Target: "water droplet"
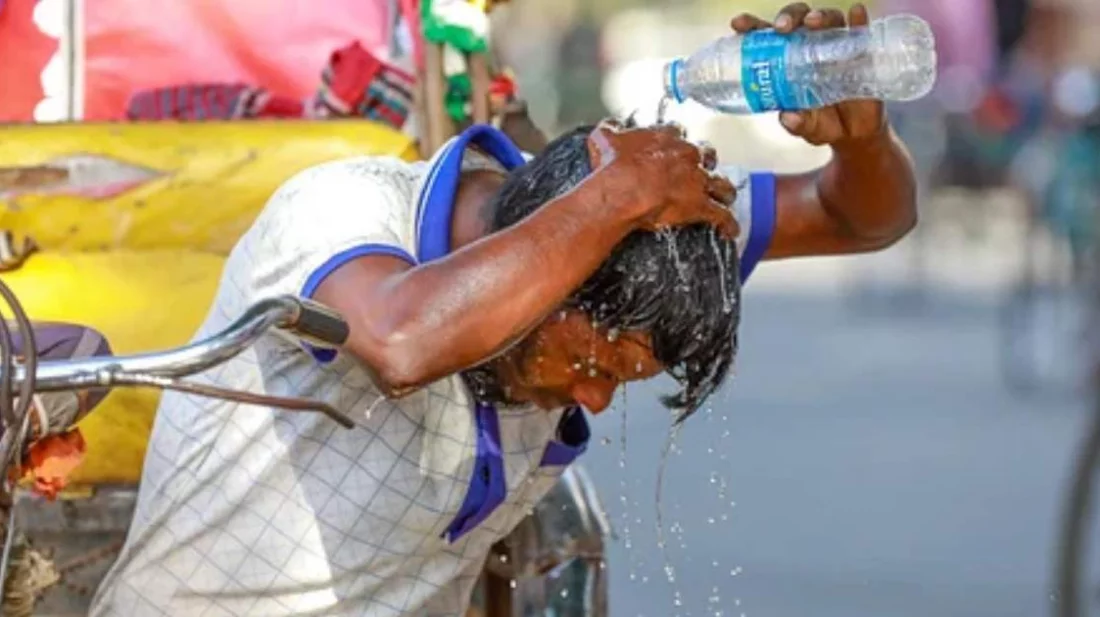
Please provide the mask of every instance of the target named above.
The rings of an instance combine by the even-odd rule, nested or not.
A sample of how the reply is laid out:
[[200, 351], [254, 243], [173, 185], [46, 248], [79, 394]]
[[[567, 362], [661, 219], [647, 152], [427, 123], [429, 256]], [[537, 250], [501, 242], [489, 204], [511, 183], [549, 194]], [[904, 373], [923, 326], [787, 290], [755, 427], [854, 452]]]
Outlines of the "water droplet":
[[502, 563], [507, 563], [509, 558], [507, 554], [500, 554], [499, 557], [499, 561]]
[[715, 518], [711, 517], [708, 517], [707, 522], [712, 525], [716, 522]]
[[593, 378], [597, 377], [598, 373], [597, 369], [593, 368], [589, 368], [588, 373], [588, 377]]
[[611, 445], [612, 441], [610, 437], [604, 436], [606, 437], [602, 437], [600, 441], [602, 445], [606, 446]]
[[572, 365], [572, 369], [577, 371], [581, 370], [582, 366], [581, 363], [577, 362]]
[[569, 590], [567, 589], [562, 589], [560, 593], [560, 597], [563, 598], [567, 598], [569, 595]]
[[656, 114], [656, 124], [660, 125], [666, 123], [665, 119], [668, 111], [668, 109], [673, 101], [673, 98], [667, 95], [663, 95], [659, 101]]
[[636, 363], [635, 369], [636, 373], [642, 373], [643, 369], [642, 363], [640, 361]]
[[513, 579], [509, 581], [509, 585], [511, 589], [516, 589], [517, 585], [517, 581]]
[[620, 335], [620, 330], [616, 328], [612, 328], [608, 331], [607, 340], [610, 342], [616, 342]]

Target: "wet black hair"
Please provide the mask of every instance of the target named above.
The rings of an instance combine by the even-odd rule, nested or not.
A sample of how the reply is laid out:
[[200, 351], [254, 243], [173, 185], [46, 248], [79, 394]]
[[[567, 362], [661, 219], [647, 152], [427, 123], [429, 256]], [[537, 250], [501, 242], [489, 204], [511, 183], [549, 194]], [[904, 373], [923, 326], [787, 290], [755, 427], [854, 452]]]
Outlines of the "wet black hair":
[[[580, 308], [601, 328], [645, 331], [651, 335], [654, 356], [680, 385], [680, 391], [662, 398], [664, 404], [676, 412], [678, 421], [690, 416], [724, 381], [731, 368], [736, 353], [740, 308], [739, 260], [735, 242], [724, 238], [710, 225], [698, 225], [653, 232], [636, 231], [624, 239], [598, 270], [567, 301], [568, 306]], [[494, 232], [514, 225], [551, 200], [573, 189], [593, 172], [586, 141], [594, 127], [585, 126], [569, 132], [550, 143], [540, 155], [511, 173], [488, 207], [487, 217]]]

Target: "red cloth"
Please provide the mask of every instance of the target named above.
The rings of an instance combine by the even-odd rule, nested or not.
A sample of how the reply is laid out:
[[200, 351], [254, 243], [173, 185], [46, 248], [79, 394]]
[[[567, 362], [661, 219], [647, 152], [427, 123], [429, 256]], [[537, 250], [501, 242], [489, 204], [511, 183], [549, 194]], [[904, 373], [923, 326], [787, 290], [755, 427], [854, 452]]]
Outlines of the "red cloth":
[[[274, 0], [252, 1], [226, 0], [175, 0], [156, 2], [145, 0], [99, 0], [84, 3], [84, 48], [85, 121], [108, 120], [123, 118], [128, 100], [134, 92], [184, 84], [208, 83], [260, 85], [290, 99], [305, 100], [316, 89], [317, 77], [333, 49], [353, 39], [379, 58], [388, 58], [394, 20], [389, 0]], [[4, 63], [13, 56], [0, 53]]]
[[399, 129], [403, 126], [412, 104], [413, 77], [373, 56], [356, 41], [333, 52], [322, 76], [321, 83], [314, 96], [305, 102], [286, 96], [281, 96], [259, 87], [242, 84], [198, 84], [175, 86], [140, 92], [131, 97], [127, 110], [127, 118], [131, 120], [175, 120], [194, 121], [220, 119], [225, 120], [249, 118], [358, 117], [379, 120]]

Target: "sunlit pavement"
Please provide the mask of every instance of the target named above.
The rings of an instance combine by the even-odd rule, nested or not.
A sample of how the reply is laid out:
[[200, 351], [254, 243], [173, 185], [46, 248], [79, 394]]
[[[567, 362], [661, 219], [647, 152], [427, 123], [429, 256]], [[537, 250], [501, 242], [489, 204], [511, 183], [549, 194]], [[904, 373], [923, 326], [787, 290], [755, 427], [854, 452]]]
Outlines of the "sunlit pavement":
[[[619, 537], [611, 549], [613, 615], [665, 617], [676, 615], [859, 617], [901, 616], [1038, 617], [1049, 613], [1048, 585], [1062, 488], [1086, 408], [1078, 394], [1052, 391], [1026, 400], [1006, 390], [999, 375], [995, 294], [936, 293], [927, 304], [901, 313], [846, 302], [830, 291], [793, 291], [763, 284], [745, 297], [739, 372], [709, 411], [687, 421], [668, 466], [664, 501], [669, 555], [677, 582], [669, 583], [656, 542], [654, 490], [659, 453], [669, 431], [668, 415], [655, 400], [660, 387], [645, 385], [629, 390], [626, 470], [619, 469], [621, 405], [594, 421], [595, 442], [583, 463], [598, 485]], [[619, 486], [627, 482], [626, 519]]]

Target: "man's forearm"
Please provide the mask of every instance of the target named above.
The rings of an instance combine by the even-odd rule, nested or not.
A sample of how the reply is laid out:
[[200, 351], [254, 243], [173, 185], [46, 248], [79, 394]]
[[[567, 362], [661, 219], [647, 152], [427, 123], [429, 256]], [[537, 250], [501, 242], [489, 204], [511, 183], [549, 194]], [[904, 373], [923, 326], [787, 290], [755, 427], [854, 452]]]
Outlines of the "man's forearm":
[[888, 126], [881, 133], [857, 141], [840, 143], [833, 146], [834, 158], [818, 175], [817, 186], [818, 196], [823, 209], [828, 213], [838, 227], [839, 232], [848, 236], [864, 250], [883, 248], [898, 240], [915, 225], [917, 217], [916, 198], [917, 189], [911, 160], [905, 148]]
[[399, 393], [473, 366], [498, 353], [534, 327], [586, 280], [636, 225], [622, 204], [609, 204], [604, 190], [591, 179], [570, 193], [546, 205], [515, 226], [472, 243], [435, 262], [421, 265], [390, 277], [372, 289], [371, 296], [360, 302], [355, 322], [360, 325], [351, 350], [372, 367], [383, 383]]

